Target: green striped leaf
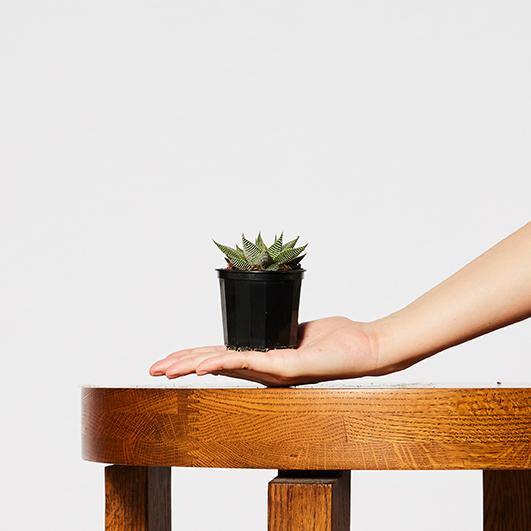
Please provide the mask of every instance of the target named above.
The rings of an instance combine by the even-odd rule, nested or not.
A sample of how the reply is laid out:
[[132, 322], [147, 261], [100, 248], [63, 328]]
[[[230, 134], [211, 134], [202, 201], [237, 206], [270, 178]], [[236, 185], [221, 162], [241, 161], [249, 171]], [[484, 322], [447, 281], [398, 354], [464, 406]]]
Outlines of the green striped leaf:
[[259, 232], [255, 242], [255, 244], [262, 252], [267, 250], [267, 247], [265, 243], [262, 238], [261, 233]]
[[279, 267], [279, 265], [278, 263], [274, 263], [270, 265], [266, 268], [266, 271], [278, 271]]
[[281, 235], [277, 238], [276, 236], [274, 243], [268, 248], [268, 252], [272, 259], [276, 261], [276, 258], [278, 254], [282, 251], [282, 243], [283, 233], [281, 233]]
[[243, 250], [245, 257], [248, 263], [252, 265], [260, 265], [262, 253], [260, 249], [254, 244], [250, 241], [246, 239], [242, 233], [242, 238]]
[[245, 255], [243, 249], [241, 249], [237, 244], [236, 246], [236, 250], [240, 255], [241, 258], [245, 260]]
[[279, 264], [284, 264], [293, 260], [306, 248], [307, 244], [301, 247], [286, 249], [280, 252], [275, 258], [275, 262]]
[[240, 270], [244, 271], [248, 271], [252, 269], [250, 265], [245, 261], [240, 259], [230, 259], [231, 264], [237, 269]]
[[296, 237], [296, 238], [290, 241], [283, 245], [282, 250], [293, 248], [294, 248], [299, 238], [299, 236]]
[[213, 240], [216, 246], [217, 246], [230, 262], [232, 265], [238, 269], [245, 270], [249, 270], [250, 268], [249, 264], [246, 262], [245, 258], [241, 256], [237, 250], [227, 246], [220, 244], [214, 240]]
[[273, 261], [266, 249], [262, 251], [258, 260], [259, 265], [264, 268], [265, 268], [270, 265]]

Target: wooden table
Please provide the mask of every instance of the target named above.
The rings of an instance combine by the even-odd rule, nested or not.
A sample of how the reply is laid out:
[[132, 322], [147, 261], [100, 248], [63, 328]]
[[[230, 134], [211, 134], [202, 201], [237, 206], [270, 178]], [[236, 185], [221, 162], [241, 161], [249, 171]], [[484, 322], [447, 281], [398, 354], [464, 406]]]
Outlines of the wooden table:
[[268, 498], [269, 531], [344, 531], [349, 529], [350, 511], [350, 470], [420, 470], [483, 469], [484, 527], [486, 531], [529, 531], [531, 527], [531, 390], [525, 387], [477, 387], [394, 386], [341, 388], [188, 388], [166, 387], [118, 388], [84, 387], [82, 393], [82, 449], [83, 459], [112, 464], [105, 469], [106, 491], [106, 530], [168, 531], [171, 526], [170, 466], [279, 469], [278, 476], [269, 483]]

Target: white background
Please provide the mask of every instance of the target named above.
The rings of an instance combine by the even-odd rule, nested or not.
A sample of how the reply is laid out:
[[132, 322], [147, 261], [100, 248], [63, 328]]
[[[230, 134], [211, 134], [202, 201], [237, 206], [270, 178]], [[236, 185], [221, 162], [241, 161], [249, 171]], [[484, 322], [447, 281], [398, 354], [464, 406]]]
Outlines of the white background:
[[[146, 371], [152, 361], [180, 347], [221, 342], [218, 286], [214, 269], [224, 263], [211, 238], [233, 244], [243, 229], [249, 237], [261, 229], [269, 239], [280, 229], [309, 241], [301, 310], [302, 320], [340, 313], [364, 321], [395, 311], [530, 219], [531, 9], [528, 1], [261, 1], [45, 1], [3, 0], [0, 6], [0, 347], [3, 379], [1, 387], [3, 529], [64, 531], [103, 529], [103, 467], [80, 460], [80, 384], [152, 383]], [[366, 472], [353, 474], [353, 530], [479, 530], [481, 526], [481, 476], [479, 472]], [[266, 485], [274, 471], [174, 470], [174, 528], [191, 531], [265, 529]], [[379, 382], [457, 382], [530, 381], [530, 322], [521, 323], [453, 349]]]

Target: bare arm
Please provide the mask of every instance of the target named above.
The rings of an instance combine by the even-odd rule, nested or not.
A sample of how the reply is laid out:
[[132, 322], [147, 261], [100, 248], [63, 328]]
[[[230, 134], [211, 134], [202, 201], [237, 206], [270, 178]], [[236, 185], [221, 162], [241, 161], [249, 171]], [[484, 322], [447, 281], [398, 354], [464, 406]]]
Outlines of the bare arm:
[[173, 378], [192, 373], [220, 373], [256, 381], [270, 385], [289, 385], [370, 375], [381, 375], [400, 370], [449, 347], [531, 316], [531, 222], [520, 229], [404, 308], [389, 316], [370, 323], [358, 323], [344, 317], [332, 317], [301, 324], [301, 345], [296, 349], [275, 350], [267, 352], [229, 352], [223, 346], [186, 349], [173, 353], [153, 365], [150, 370], [152, 375], [163, 375]]
[[393, 367], [399, 369], [450, 347], [531, 316], [531, 222], [523, 227], [490, 249], [434, 288], [401, 310], [373, 324], [377, 330], [381, 360], [391, 371]]

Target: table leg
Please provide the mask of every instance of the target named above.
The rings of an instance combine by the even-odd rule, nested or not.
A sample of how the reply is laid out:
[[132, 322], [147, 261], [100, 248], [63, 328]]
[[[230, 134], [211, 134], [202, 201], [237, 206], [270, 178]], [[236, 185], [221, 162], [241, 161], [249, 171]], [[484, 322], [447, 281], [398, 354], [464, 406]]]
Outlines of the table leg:
[[279, 475], [269, 483], [268, 496], [268, 531], [348, 531], [350, 527], [350, 471], [279, 471]]
[[149, 467], [113, 465], [105, 467], [105, 498], [106, 510], [105, 519], [106, 531], [171, 531], [171, 467]]
[[531, 527], [531, 470], [484, 470], [483, 475], [483, 497], [484, 531], [528, 531]]

